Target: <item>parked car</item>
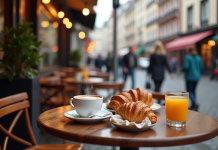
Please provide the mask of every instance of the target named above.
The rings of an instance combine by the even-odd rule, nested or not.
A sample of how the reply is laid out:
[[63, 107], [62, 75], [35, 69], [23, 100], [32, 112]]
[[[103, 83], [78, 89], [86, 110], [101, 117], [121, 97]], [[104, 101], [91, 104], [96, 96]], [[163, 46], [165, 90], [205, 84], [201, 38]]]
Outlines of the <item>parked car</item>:
[[142, 57], [138, 58], [138, 62], [137, 60], [138, 64], [138, 67], [143, 69], [147, 69], [148, 68], [150, 63], [149, 58], [145, 57]]

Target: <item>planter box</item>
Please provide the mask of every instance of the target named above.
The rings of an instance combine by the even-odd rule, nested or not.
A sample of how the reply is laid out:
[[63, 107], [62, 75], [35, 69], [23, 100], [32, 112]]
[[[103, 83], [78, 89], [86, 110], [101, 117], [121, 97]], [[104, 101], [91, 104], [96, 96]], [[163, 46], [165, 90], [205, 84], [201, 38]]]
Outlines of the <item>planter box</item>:
[[[29, 112], [30, 119], [33, 131], [38, 144], [40, 141], [40, 133], [39, 129], [36, 123], [38, 115], [39, 117], [40, 111], [40, 88], [39, 77], [35, 77], [34, 79], [27, 79], [15, 78], [11, 81], [7, 80], [9, 79], [4, 79], [0, 78], [0, 98], [19, 93], [23, 92], [27, 92], [29, 99], [28, 99], [30, 103]], [[30, 141], [27, 133], [25, 129], [26, 129], [25, 123], [24, 120], [24, 115], [22, 114], [14, 128], [12, 132], [15, 135], [25, 140]], [[14, 117], [17, 113], [18, 112], [16, 112], [9, 115], [3, 116], [5, 117], [0, 118], [0, 123], [7, 129], [8, 129]], [[7, 145], [7, 150], [23, 149], [27, 147], [9, 138], [8, 147]], [[1, 133], [0, 136], [0, 145], [3, 145], [3, 140], [4, 142], [5, 135]]]

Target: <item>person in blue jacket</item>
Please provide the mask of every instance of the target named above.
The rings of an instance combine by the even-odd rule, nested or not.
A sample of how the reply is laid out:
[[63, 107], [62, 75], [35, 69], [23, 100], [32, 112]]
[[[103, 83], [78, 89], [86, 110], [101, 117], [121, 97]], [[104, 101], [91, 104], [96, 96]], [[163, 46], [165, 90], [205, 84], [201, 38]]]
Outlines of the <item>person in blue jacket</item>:
[[197, 84], [200, 79], [201, 75], [201, 71], [203, 70], [203, 66], [201, 58], [197, 53], [196, 49], [194, 47], [190, 47], [189, 50], [189, 54], [185, 56], [184, 64], [183, 65], [182, 70], [185, 74], [186, 86], [187, 92], [189, 92], [189, 96], [191, 101], [191, 107], [189, 109], [193, 110], [198, 111], [199, 104], [197, 103], [196, 96], [196, 88]]

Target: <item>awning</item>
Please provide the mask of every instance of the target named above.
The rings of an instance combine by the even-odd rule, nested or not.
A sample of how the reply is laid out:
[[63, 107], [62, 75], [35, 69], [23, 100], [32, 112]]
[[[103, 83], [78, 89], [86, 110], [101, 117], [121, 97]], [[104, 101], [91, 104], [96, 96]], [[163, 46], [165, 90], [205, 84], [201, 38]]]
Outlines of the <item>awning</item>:
[[179, 50], [184, 49], [195, 44], [199, 41], [207, 37], [212, 34], [213, 34], [213, 31], [211, 30], [208, 31], [199, 33], [186, 36], [178, 38], [166, 44], [165, 45], [166, 50], [168, 51], [175, 50]]
[[[97, 5], [97, 0], [65, 0], [70, 10], [71, 15], [72, 13], [73, 18], [79, 22], [83, 25], [91, 29], [95, 28], [94, 27], [96, 16], [96, 14], [94, 10], [93, 11], [93, 6], [96, 5]], [[88, 16], [84, 16], [82, 13], [83, 8], [88, 8], [90, 10], [90, 14]]]
[[134, 52], [135, 55], [139, 55], [140, 53], [144, 51], [144, 46], [139, 46], [137, 50], [137, 51]]

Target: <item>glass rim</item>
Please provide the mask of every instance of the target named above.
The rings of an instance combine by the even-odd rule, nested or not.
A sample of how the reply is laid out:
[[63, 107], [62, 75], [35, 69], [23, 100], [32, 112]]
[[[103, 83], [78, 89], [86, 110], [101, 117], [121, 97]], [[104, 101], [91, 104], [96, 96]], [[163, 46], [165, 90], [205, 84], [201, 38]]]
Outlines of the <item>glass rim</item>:
[[165, 94], [189, 94], [189, 92], [183, 91], [166, 91]]

